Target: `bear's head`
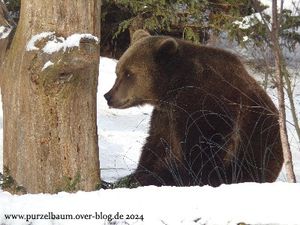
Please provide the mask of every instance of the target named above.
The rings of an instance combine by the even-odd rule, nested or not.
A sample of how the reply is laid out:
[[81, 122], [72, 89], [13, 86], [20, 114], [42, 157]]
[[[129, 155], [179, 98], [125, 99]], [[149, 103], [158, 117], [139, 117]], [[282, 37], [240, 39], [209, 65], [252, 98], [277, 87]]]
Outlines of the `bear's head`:
[[156, 36], [152, 36], [144, 30], [137, 30], [133, 35], [130, 47], [126, 51], [122, 56], [116, 66], [116, 72], [117, 78], [114, 85], [110, 91], [104, 95], [110, 107], [122, 109], [145, 104], [147, 104], [157, 105], [159, 100], [163, 99], [162, 95], [164, 87], [163, 83], [168, 83], [170, 77], [166, 77], [166, 66], [177, 53], [179, 48], [176, 40], [170, 37]]

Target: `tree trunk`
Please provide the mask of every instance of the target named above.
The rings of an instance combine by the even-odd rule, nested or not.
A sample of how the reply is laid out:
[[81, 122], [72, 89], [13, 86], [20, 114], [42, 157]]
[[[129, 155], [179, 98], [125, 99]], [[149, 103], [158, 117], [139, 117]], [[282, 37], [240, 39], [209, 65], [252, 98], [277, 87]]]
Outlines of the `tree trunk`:
[[[42, 192], [53, 193], [63, 190], [68, 191], [82, 190], [87, 191], [95, 190], [96, 186], [100, 184], [98, 141], [96, 121], [96, 99], [99, 58], [99, 45], [94, 38], [87, 37], [81, 38], [79, 47], [68, 47], [56, 52], [47, 51], [43, 48], [49, 40], [60, 42], [75, 33], [88, 33], [100, 38], [100, 0], [42, 0], [22, 0], [20, 19], [14, 39], [3, 66], [3, 81], [2, 85], [4, 128], [4, 171], [14, 179], [18, 185], [23, 186], [28, 193], [38, 193]], [[33, 36], [44, 32], [55, 32], [55, 34], [44, 35], [30, 47], [29, 43]]]
[[277, 91], [279, 107], [279, 117], [280, 133], [282, 144], [283, 151], [284, 155], [284, 161], [285, 167], [287, 174], [287, 178], [289, 182], [296, 182], [296, 178], [294, 173], [292, 156], [288, 139], [286, 124], [286, 118], [285, 103], [284, 92], [283, 75], [281, 55], [281, 51], [279, 43], [279, 28], [277, 6], [277, 0], [272, 0], [272, 13], [273, 19], [271, 35], [272, 34], [273, 49], [275, 58], [276, 80], [277, 84]]

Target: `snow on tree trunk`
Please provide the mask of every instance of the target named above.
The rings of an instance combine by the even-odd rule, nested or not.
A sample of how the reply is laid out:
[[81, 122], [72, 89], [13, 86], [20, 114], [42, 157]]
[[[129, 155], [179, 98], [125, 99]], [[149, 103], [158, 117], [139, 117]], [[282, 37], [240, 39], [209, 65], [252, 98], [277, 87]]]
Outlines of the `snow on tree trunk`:
[[282, 54], [279, 43], [279, 21], [277, 9], [277, 0], [272, 0], [272, 15], [273, 19], [272, 26], [272, 38], [273, 48], [275, 59], [276, 78], [277, 86], [277, 91], [279, 107], [279, 117], [280, 133], [282, 145], [284, 156], [284, 162], [287, 175], [288, 182], [296, 182], [296, 178], [294, 173], [292, 156], [288, 139], [286, 124], [285, 98], [284, 95], [283, 71], [282, 68]]
[[82, 190], [87, 191], [94, 190], [100, 182], [98, 143], [96, 120], [96, 99], [99, 58], [99, 43], [96, 39], [100, 37], [100, 0], [47, 0], [43, 1], [37, 0], [23, 1], [21, 3], [21, 12], [20, 19], [15, 36], [3, 66], [3, 79], [2, 87], [4, 126], [4, 171], [14, 179], [18, 185], [23, 186], [28, 193], [38, 193], [42, 192], [53, 193], [61, 190], [70, 191]]

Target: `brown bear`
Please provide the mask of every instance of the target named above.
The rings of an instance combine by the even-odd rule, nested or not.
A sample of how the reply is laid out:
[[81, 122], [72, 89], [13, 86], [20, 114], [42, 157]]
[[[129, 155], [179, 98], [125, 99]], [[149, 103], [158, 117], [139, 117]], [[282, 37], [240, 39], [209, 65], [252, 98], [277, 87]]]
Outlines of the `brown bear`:
[[271, 99], [255, 80], [249, 75], [238, 57], [227, 51], [211, 47], [197, 45], [186, 41], [166, 36], [151, 36], [143, 30], [139, 30], [134, 33], [131, 45], [122, 56], [117, 64], [116, 70], [117, 78], [113, 87], [105, 96], [109, 106], [115, 108], [122, 109], [145, 104], [154, 105], [149, 134], [143, 147], [137, 170], [128, 178], [131, 183], [137, 182], [141, 185], [160, 185], [180, 186], [203, 185], [217, 186], [223, 183], [227, 184], [243, 182], [271, 182], [275, 181], [282, 167], [283, 159], [279, 130], [278, 117], [278, 112]]

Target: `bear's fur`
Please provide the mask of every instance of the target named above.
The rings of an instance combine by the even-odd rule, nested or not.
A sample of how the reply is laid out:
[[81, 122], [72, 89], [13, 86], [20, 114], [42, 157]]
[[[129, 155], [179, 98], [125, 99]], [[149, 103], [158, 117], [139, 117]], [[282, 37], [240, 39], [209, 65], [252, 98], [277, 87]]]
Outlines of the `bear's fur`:
[[247, 72], [237, 56], [225, 50], [198, 45], [185, 41], [166, 36], [151, 36], [144, 31], [138, 30], [134, 35], [132, 44], [119, 60], [116, 70], [117, 80], [113, 87], [105, 96], [109, 106], [122, 109], [147, 103], [154, 106], [148, 137], [144, 145], [137, 169], [130, 177], [131, 183], [136, 181], [141, 185], [173, 185], [177, 186], [206, 185], [218, 186], [223, 183], [254, 182], [271, 182], [275, 181], [282, 167], [283, 160], [278, 121], [278, 112], [272, 101], [266, 93], [252, 77]]

